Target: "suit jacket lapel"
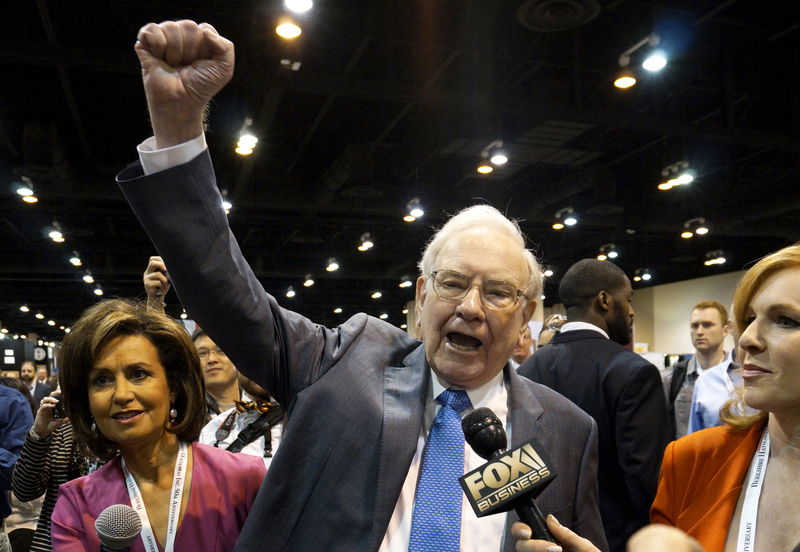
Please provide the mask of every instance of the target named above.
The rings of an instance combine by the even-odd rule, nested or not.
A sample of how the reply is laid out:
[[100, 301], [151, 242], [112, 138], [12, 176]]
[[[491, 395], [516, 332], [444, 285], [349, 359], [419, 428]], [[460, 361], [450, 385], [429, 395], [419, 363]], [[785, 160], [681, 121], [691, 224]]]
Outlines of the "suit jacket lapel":
[[429, 371], [424, 354], [424, 346], [421, 345], [403, 360], [403, 365], [386, 367], [384, 375], [383, 404], [383, 423], [380, 456], [378, 468], [376, 500], [373, 526], [372, 549], [377, 550], [381, 544], [416, 450], [420, 429], [423, 423], [424, 409], [429, 387]]

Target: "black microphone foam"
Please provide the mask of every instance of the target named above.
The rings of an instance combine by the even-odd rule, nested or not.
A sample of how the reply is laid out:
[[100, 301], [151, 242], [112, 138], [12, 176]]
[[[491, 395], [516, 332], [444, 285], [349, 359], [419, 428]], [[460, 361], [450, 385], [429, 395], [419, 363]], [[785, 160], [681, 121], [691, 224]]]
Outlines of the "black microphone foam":
[[531, 527], [534, 538], [556, 542], [546, 525], [544, 517], [532, 498], [550, 483], [555, 476], [544, 454], [535, 448], [542, 448], [533, 440], [507, 452], [507, 436], [502, 423], [490, 408], [478, 408], [462, 419], [462, 428], [467, 442], [478, 455], [489, 461], [486, 465], [470, 472], [459, 480], [471, 505], [478, 516], [504, 511], [512, 507], [520, 519]]
[[127, 551], [139, 536], [142, 526], [140, 517], [134, 509], [126, 505], [118, 504], [110, 506], [101, 512], [95, 523], [97, 533], [102, 545], [100, 550], [117, 551]]

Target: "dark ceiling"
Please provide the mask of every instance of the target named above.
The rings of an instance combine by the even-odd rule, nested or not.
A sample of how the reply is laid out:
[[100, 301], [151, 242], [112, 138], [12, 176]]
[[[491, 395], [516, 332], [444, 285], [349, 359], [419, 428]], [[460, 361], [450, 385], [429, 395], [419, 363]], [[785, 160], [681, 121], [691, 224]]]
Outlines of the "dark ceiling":
[[[12, 332], [32, 332], [56, 339], [60, 333], [32, 316], [38, 310], [58, 324], [68, 324], [97, 298], [66, 259], [77, 250], [107, 295], [142, 296], [141, 274], [153, 249], [113, 181], [115, 173], [136, 158], [135, 145], [148, 136], [146, 110], [133, 44], [138, 28], [149, 21], [184, 18], [210, 22], [237, 45], [235, 78], [212, 105], [208, 138], [221, 185], [235, 206], [229, 218], [245, 254], [268, 291], [282, 295], [291, 284], [299, 294], [281, 302], [329, 326], [358, 310], [389, 314], [389, 322], [402, 324], [401, 310], [414, 291], [397, 287], [402, 276], [416, 276], [415, 263], [431, 230], [451, 212], [485, 200], [519, 220], [539, 257], [556, 272], [546, 285], [547, 304], [557, 298], [557, 279], [570, 264], [613, 242], [622, 252], [616, 262], [631, 275], [638, 267], [652, 270], [652, 285], [735, 270], [770, 251], [800, 239], [800, 141], [800, 8], [795, 0], [760, 2], [727, 0], [639, 1], [610, 0], [466, 1], [316, 0], [313, 12], [304, 18], [304, 34], [289, 47], [272, 30], [284, 9], [278, 0], [163, 2], [38, 0], [5, 4], [0, 31], [0, 319]], [[612, 87], [620, 54], [651, 32], [658, 32], [671, 61], [661, 73], [645, 75], [627, 92]], [[656, 190], [664, 166], [686, 160], [697, 175], [693, 184], [666, 192]], [[510, 162], [487, 177], [474, 172], [482, 149], [501, 138], [509, 151]], [[232, 152], [246, 116], [251, 117], [260, 142], [250, 158]], [[685, 220], [705, 216], [712, 232], [687, 241], [678, 236]], [[560, 233], [550, 229], [555, 211], [574, 207], [581, 223]], [[13, 191], [23, 175], [31, 179], [41, 201], [27, 206]], [[416, 196], [427, 213], [412, 225], [402, 221], [406, 204]], [[710, 268], [702, 265], [707, 251], [724, 250], [727, 264]], [[56, 220], [68, 239], [59, 246], [44, 235]], [[374, 249], [356, 252], [357, 239], [367, 230], [374, 237]], [[322, 268], [334, 256], [343, 268], [330, 275]], [[281, 58], [302, 63], [297, 72], [281, 65]], [[301, 286], [307, 272], [318, 281], [312, 289]], [[177, 297], [170, 296], [170, 313], [180, 313]], [[368, 296], [376, 288], [384, 292], [377, 302]], [[33, 312], [18, 311], [24, 302]]]

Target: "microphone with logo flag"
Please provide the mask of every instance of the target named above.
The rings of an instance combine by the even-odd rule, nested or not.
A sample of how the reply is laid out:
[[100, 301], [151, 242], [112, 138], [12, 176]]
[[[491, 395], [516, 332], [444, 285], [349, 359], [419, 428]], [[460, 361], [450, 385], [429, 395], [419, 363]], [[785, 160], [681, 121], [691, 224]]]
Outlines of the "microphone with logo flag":
[[477, 454], [489, 462], [465, 474], [459, 480], [466, 496], [476, 515], [481, 517], [514, 509], [521, 521], [530, 526], [534, 538], [556, 542], [546, 525], [544, 518], [534, 500], [557, 475], [536, 440], [529, 441], [509, 451], [506, 450], [507, 438], [503, 425], [491, 409], [480, 408], [473, 411], [462, 420], [462, 426], [466, 440]]
[[127, 552], [141, 533], [142, 526], [140, 517], [134, 509], [127, 505], [117, 504], [108, 507], [100, 513], [95, 522], [96, 531], [101, 543], [100, 552]]

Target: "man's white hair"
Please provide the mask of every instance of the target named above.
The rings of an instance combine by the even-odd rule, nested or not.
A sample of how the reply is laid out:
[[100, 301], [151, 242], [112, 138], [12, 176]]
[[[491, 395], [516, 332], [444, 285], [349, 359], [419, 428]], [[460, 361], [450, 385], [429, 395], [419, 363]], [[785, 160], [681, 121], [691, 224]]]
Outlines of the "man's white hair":
[[459, 233], [474, 228], [487, 228], [495, 230], [508, 237], [518, 244], [520, 249], [523, 254], [527, 268], [527, 274], [522, 274], [523, 282], [522, 291], [528, 301], [537, 300], [542, 293], [543, 283], [542, 268], [530, 250], [525, 248], [525, 239], [516, 221], [509, 219], [492, 206], [482, 204], [465, 208], [446, 222], [432, 237], [427, 244], [422, 257], [418, 265], [421, 275], [427, 280], [430, 276], [434, 262], [445, 243]]

